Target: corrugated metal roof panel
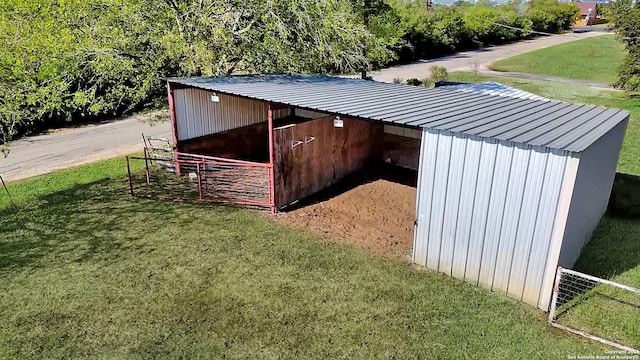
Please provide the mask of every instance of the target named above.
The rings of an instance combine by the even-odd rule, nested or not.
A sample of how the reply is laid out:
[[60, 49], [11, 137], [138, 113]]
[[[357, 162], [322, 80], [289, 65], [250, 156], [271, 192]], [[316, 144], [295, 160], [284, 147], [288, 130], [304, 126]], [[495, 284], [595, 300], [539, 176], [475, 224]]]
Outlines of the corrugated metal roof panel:
[[607, 111], [601, 107], [568, 104], [549, 100], [494, 83], [481, 85], [491, 91], [462, 91], [454, 86], [434, 89], [353, 79], [323, 76], [283, 75], [256, 75], [250, 76], [185, 78], [170, 78], [168, 82], [254, 99], [293, 106], [299, 108], [359, 118], [420, 127], [542, 146], [575, 152], [581, 152], [630, 114], [625, 111]]
[[454, 91], [478, 93], [507, 97], [533, 100], [550, 101], [550, 100], [535, 94], [530, 93], [519, 89], [495, 82], [483, 82], [479, 83], [467, 83], [451, 85], [447, 85], [440, 87], [441, 89]]

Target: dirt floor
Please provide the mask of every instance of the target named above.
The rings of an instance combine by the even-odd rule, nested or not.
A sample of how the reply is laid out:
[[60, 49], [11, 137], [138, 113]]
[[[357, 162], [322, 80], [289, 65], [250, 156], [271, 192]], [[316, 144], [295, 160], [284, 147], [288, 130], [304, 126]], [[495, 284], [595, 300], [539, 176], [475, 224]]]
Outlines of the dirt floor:
[[343, 242], [385, 256], [409, 261], [412, 248], [416, 190], [415, 184], [417, 177], [416, 172], [394, 167], [377, 167], [346, 179], [322, 192], [302, 201], [289, 210], [279, 213], [278, 219], [288, 224], [308, 229], [325, 236], [334, 241]]

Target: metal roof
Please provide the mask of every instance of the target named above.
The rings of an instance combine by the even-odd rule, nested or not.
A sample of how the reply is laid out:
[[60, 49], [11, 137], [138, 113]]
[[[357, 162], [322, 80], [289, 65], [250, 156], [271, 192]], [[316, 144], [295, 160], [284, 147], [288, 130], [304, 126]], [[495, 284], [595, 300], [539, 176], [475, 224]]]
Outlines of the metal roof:
[[484, 137], [575, 152], [581, 152], [630, 115], [627, 111], [586, 105], [579, 105], [553, 101], [542, 101], [446, 90], [439, 88], [431, 89], [420, 87], [337, 77], [304, 75], [249, 75], [243, 76], [184, 78], [170, 78], [167, 82], [244, 97], [339, 115]]
[[551, 100], [535, 94], [531, 93], [496, 82], [482, 82], [478, 83], [465, 83], [445, 84], [438, 87], [443, 90], [450, 90], [464, 92], [478, 93], [523, 99], [546, 101], [551, 101]]

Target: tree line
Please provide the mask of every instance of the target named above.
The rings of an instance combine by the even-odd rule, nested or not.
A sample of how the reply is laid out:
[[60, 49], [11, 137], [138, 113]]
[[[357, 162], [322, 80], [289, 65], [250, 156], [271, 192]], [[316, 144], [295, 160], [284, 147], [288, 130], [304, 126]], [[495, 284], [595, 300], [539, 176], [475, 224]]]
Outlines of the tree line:
[[624, 62], [619, 71], [619, 80], [614, 84], [618, 87], [634, 93], [640, 92], [640, 2], [631, 0], [619, 0], [606, 6], [603, 13], [614, 23], [618, 36], [625, 45], [627, 52]]
[[433, 57], [468, 48], [517, 40], [531, 35], [531, 31], [557, 32], [568, 29], [577, 16], [577, 8], [573, 5], [544, 0], [538, 2], [497, 6], [463, 3], [426, 10], [424, 1], [394, 0], [111, 0], [3, 0], [0, 4], [0, 95], [0, 143], [5, 143], [15, 135], [65, 122], [115, 116], [164, 103], [166, 94], [165, 79], [170, 76], [201, 76], [255, 73], [351, 73], [424, 57]]

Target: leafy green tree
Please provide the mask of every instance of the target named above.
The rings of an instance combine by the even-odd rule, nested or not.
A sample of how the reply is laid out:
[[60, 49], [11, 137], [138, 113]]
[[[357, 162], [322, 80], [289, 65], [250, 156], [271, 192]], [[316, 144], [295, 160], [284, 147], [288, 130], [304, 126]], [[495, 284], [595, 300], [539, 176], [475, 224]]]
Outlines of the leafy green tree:
[[640, 2], [633, 3], [628, 0], [621, 0], [609, 5], [608, 14], [612, 19], [618, 31], [618, 36], [625, 44], [628, 53], [622, 66], [619, 72], [619, 79], [615, 85], [620, 88], [633, 92], [640, 92]]
[[383, 63], [393, 55], [385, 42], [371, 35], [350, 2], [338, 0], [167, 0], [153, 1], [131, 0], [3, 0], [0, 4], [0, 41], [4, 45], [0, 50], [0, 143], [5, 143], [17, 133], [41, 124], [100, 116], [111, 116], [128, 112], [164, 95], [165, 78], [169, 76], [219, 75], [240, 73], [299, 72], [354, 72], [369, 66], [369, 56]]

